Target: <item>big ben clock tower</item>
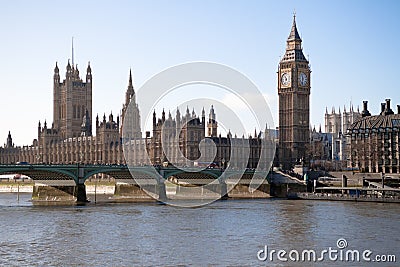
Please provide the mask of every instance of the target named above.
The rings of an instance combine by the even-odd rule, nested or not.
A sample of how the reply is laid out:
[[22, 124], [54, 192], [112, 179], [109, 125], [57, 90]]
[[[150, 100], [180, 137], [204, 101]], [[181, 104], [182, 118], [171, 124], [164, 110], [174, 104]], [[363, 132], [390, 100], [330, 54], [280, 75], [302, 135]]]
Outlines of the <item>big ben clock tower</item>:
[[279, 64], [278, 73], [279, 116], [279, 160], [284, 168], [289, 168], [301, 161], [305, 158], [305, 148], [309, 141], [309, 107], [310, 85], [310, 76], [311, 72], [308, 60], [305, 57], [302, 50], [302, 41], [297, 30], [295, 16], [294, 14], [293, 22], [290, 34], [287, 40], [286, 52]]

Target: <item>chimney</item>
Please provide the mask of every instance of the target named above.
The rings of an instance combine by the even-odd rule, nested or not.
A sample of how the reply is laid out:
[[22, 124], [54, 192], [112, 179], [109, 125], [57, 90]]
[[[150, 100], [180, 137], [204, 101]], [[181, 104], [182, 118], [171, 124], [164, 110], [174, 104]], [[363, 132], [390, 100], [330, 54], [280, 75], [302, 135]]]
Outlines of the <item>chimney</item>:
[[390, 108], [390, 99], [385, 99], [386, 103], [386, 107], [388, 111]]
[[385, 111], [386, 105], [385, 103], [381, 103], [381, 113], [379, 114], [384, 115], [385, 115]]
[[390, 115], [394, 114], [394, 113], [390, 107], [390, 99], [386, 99], [385, 102], [386, 100], [386, 104], [385, 115]]
[[397, 105], [397, 114], [400, 114], [400, 105]]
[[361, 112], [362, 117], [371, 116], [370, 112], [368, 110], [368, 101], [363, 101], [363, 109], [362, 114]]

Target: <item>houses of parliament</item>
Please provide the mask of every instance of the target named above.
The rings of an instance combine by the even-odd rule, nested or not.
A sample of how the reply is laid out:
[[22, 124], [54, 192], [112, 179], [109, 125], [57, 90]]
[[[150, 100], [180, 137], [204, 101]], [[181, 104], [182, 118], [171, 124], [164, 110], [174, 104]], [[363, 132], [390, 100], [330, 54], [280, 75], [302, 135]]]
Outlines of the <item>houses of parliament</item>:
[[[207, 120], [204, 108], [199, 116], [194, 112], [190, 113], [188, 108], [182, 115], [178, 109], [175, 114], [166, 115], [163, 109], [160, 119], [153, 113], [153, 129], [143, 136], [140, 124], [140, 103], [136, 103], [135, 92], [130, 71], [129, 79], [121, 114], [93, 118], [92, 107], [92, 84], [93, 80], [90, 62], [87, 66], [85, 78], [81, 77], [77, 65], [68, 61], [66, 68], [65, 79], [61, 81], [59, 68], [56, 62], [53, 77], [53, 124], [38, 122], [37, 137], [30, 146], [15, 146], [10, 132], [4, 147], [0, 147], [0, 164], [8, 164], [20, 162], [51, 164], [126, 164], [137, 166], [164, 163], [169, 149], [180, 150], [187, 161], [173, 154], [168, 157], [168, 162], [177, 165], [185, 165], [199, 158], [201, 153], [199, 146], [202, 140], [214, 142], [216, 151], [209, 152], [215, 156], [214, 161], [217, 165], [223, 167], [230, 163], [231, 152], [236, 151], [240, 156], [244, 143], [250, 150], [244, 166], [251, 169], [267, 163], [260, 155], [269, 155], [260, 150], [275, 151], [275, 138], [270, 129], [247, 136], [238, 137], [229, 132], [224, 138], [218, 132], [218, 122], [215, 109], [211, 105]], [[278, 69], [279, 121], [279, 154], [277, 158], [282, 166], [289, 167], [303, 159], [306, 153], [305, 148], [310, 139], [309, 122], [310, 69], [309, 64], [302, 51], [302, 41], [298, 32], [294, 15], [291, 31], [287, 40], [286, 51]], [[129, 149], [124, 155], [122, 132], [123, 127], [130, 128]], [[171, 138], [163, 148], [161, 140], [161, 131], [168, 131]], [[124, 120], [129, 106], [129, 120]], [[262, 141], [268, 140], [267, 145], [262, 147]], [[128, 154], [129, 162], [125, 159]], [[271, 166], [262, 166], [263, 169]]]
[[[42, 124], [39, 120], [37, 131], [38, 138], [33, 140], [33, 144], [29, 146], [15, 146], [9, 131], [6, 144], [0, 148], [0, 164], [14, 164], [18, 162], [26, 162], [33, 164], [128, 164], [132, 166], [154, 165], [163, 164], [166, 157], [165, 151], [179, 149], [184, 154], [184, 161], [176, 155], [168, 159], [169, 163], [176, 165], [186, 166], [200, 157], [199, 143], [204, 139], [210, 140], [216, 144], [216, 151], [204, 151], [215, 156], [213, 162], [222, 167], [228, 164], [232, 149], [240, 149], [243, 144], [249, 144], [250, 150], [247, 167], [252, 168], [257, 167], [260, 157], [262, 133], [254, 133], [254, 136], [244, 137], [233, 137], [231, 133], [224, 137], [218, 134], [218, 125], [214, 108], [211, 106], [207, 121], [204, 108], [201, 117], [187, 109], [185, 114], [181, 115], [178, 109], [173, 119], [170, 112], [167, 118], [163, 109], [161, 118], [157, 118], [155, 110], [153, 114], [153, 124], [152, 137], [149, 131], [143, 138], [140, 123], [140, 115], [139, 106], [136, 100], [131, 70], [129, 74], [129, 79], [121, 114], [116, 116], [111, 113], [107, 118], [105, 113], [101, 119], [97, 114], [95, 121], [95, 135], [92, 131], [92, 72], [90, 62], [86, 69], [86, 76], [83, 81], [76, 65], [67, 63], [65, 78], [61, 83], [59, 69], [57, 63], [54, 69], [53, 80], [53, 122], [50, 126], [46, 121]], [[122, 132], [122, 127], [129, 127], [130, 131], [128, 152], [129, 163], [124, 156]], [[162, 147], [161, 136], [162, 131], [168, 132], [172, 137], [167, 143], [166, 147]], [[131, 106], [129, 120], [124, 120], [129, 106]]]

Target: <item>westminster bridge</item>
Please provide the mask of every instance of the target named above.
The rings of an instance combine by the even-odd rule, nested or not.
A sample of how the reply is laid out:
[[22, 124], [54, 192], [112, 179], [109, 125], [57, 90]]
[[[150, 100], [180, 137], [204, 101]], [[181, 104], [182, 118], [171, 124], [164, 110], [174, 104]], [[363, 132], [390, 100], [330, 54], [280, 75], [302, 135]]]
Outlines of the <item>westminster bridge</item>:
[[[168, 189], [171, 185], [177, 187], [180, 192], [192, 192], [186, 196], [192, 198], [194, 187], [201, 188], [201, 195], [205, 191], [218, 194], [220, 199], [231, 197], [269, 197], [270, 189], [269, 184], [271, 173], [249, 169], [242, 171], [214, 168], [187, 168], [142, 166], [134, 167], [123, 165], [84, 165], [80, 164], [60, 165], [16, 164], [12, 165], [0, 165], [0, 174], [19, 174], [29, 176], [35, 183], [32, 196], [33, 201], [64, 201], [83, 202], [87, 201], [85, 181], [97, 175], [108, 175], [116, 180], [115, 195], [145, 200], [154, 199], [163, 202], [169, 198]], [[251, 191], [252, 183], [257, 185]]]

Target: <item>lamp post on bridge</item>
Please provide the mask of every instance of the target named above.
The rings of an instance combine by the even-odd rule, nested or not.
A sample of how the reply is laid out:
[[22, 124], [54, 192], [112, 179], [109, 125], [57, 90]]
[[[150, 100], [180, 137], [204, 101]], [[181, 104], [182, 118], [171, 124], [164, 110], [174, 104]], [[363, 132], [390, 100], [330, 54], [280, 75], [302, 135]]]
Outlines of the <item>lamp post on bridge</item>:
[[[226, 176], [222, 176], [217, 180], [219, 180], [220, 186], [220, 196], [222, 200], [224, 200], [228, 199], [228, 193], [227, 184], [225, 178], [221, 178]], [[224, 165], [228, 162], [223, 158], [221, 160], [221, 171], [223, 174], [226, 166]]]

